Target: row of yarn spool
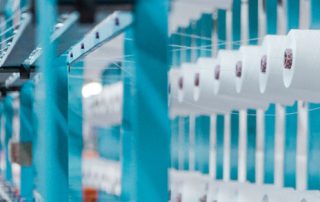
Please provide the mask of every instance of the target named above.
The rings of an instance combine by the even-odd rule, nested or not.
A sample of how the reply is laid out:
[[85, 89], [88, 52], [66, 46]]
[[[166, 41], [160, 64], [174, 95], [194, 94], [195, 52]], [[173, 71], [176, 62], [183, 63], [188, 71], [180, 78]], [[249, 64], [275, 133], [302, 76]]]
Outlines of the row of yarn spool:
[[193, 202], [198, 201], [203, 202], [207, 201], [208, 202], [220, 201], [227, 202], [295, 202], [316, 202], [320, 200], [320, 193], [317, 191], [297, 191], [291, 188], [280, 188], [273, 185], [260, 185], [247, 183], [216, 181], [211, 180], [210, 177], [197, 172], [190, 172], [176, 171], [172, 170], [170, 173], [170, 202]]
[[190, 115], [208, 115], [216, 113], [229, 113], [233, 110], [250, 109], [267, 109], [270, 103], [274, 103], [286, 105], [291, 105], [297, 100], [316, 103], [320, 103], [320, 95], [317, 93], [320, 88], [320, 81], [317, 76], [320, 75], [320, 51], [318, 48], [320, 44], [320, 30], [292, 30], [286, 35], [266, 35], [261, 46], [241, 46], [239, 50], [220, 50], [216, 58], [202, 58], [198, 59], [197, 63], [183, 63], [180, 68], [172, 68], [169, 73], [169, 97], [170, 113], [171, 117]]

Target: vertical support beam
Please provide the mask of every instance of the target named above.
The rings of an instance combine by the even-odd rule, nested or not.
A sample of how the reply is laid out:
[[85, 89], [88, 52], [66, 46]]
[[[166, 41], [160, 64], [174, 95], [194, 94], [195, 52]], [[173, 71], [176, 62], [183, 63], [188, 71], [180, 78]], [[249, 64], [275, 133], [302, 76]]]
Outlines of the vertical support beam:
[[[189, 150], [188, 153], [188, 167], [190, 171], [194, 171], [196, 162], [195, 155], [196, 146], [195, 143], [195, 118], [194, 116], [190, 116], [188, 117], [184, 117], [184, 123], [186, 127], [184, 131], [185, 135], [185, 139], [187, 139], [189, 144], [187, 149]], [[181, 37], [181, 41], [180, 41], [182, 46], [185, 46], [185, 50], [181, 51], [180, 59], [180, 63], [189, 62], [193, 61], [192, 60], [192, 37], [189, 35], [192, 35], [192, 24], [190, 24], [190, 25], [182, 30], [184, 34], [187, 34], [183, 37]]]
[[[210, 116], [200, 116], [195, 118], [196, 138], [196, 155], [196, 169], [205, 174], [209, 174], [209, 153], [210, 147], [209, 149], [210, 135]], [[198, 49], [197, 53], [197, 57], [212, 57], [212, 51], [210, 50], [212, 43], [211, 38], [212, 40], [213, 23], [213, 19], [211, 14], [203, 14], [197, 24], [196, 28], [196, 32], [199, 37], [197, 37], [197, 44]]]
[[[121, 192], [122, 190], [121, 197], [122, 201], [136, 201], [136, 195], [135, 184], [137, 180], [137, 166], [136, 168], [137, 161], [136, 156], [135, 145], [134, 126], [133, 122], [134, 116], [133, 111], [134, 105], [134, 101], [131, 99], [135, 92], [135, 85], [134, 87], [135, 79], [133, 72], [134, 67], [133, 63], [125, 61], [122, 73], [123, 81], [124, 85], [123, 110], [123, 115], [121, 133], [122, 141], [122, 154], [121, 159], [122, 165]], [[133, 55], [134, 45], [132, 40], [125, 40], [124, 47], [124, 55], [131, 59], [130, 55]], [[125, 32], [125, 38], [133, 39], [133, 34], [131, 28]]]
[[[308, 117], [309, 121], [308, 124], [309, 131], [308, 138], [308, 148], [307, 152], [308, 156], [307, 163], [307, 189], [314, 190], [320, 190], [320, 158], [319, 154], [320, 150], [320, 125], [318, 124], [320, 121], [320, 112], [317, 110], [312, 110], [319, 108], [320, 104], [309, 103], [309, 107]], [[311, 0], [310, 4], [311, 12], [311, 20], [310, 29], [320, 29], [320, 11], [319, 13], [320, 5], [320, 0]]]
[[[274, 151], [275, 147], [275, 127], [276, 117], [274, 116], [276, 111], [276, 106], [272, 103], [267, 110], [265, 112], [264, 141], [265, 139], [264, 146], [264, 177], [263, 182], [269, 184], [273, 184], [274, 182], [274, 167], [275, 161], [274, 163], [275, 153]], [[276, 34], [277, 32], [277, 23], [278, 25], [277, 18], [277, 0], [267, 0], [269, 1], [265, 1], [266, 15], [266, 30], [267, 34]]]
[[[1, 101], [0, 104], [0, 154], [4, 154], [2, 153], [6, 151], [2, 150], [4, 149], [3, 146], [4, 146], [3, 142], [2, 133], [3, 129], [1, 128], [4, 128], [3, 121], [4, 117], [3, 119], [4, 113], [4, 101]], [[0, 169], [0, 173], [3, 174], [2, 171], [1, 167]], [[0, 155], [0, 162], [2, 161], [1, 156], [3, 155]]]
[[[180, 117], [174, 117], [174, 118], [170, 120], [171, 133], [171, 155], [170, 153], [171, 159], [171, 166], [169, 167], [173, 168], [178, 169], [179, 165], [179, 158], [178, 149], [183, 146], [183, 145], [179, 143], [179, 137], [183, 131], [180, 127], [181, 122], [183, 125], [183, 119]], [[170, 44], [175, 46], [170, 46], [171, 66], [173, 68], [177, 68], [179, 64], [180, 53], [180, 49], [179, 45], [180, 37], [178, 34], [172, 34], [170, 38]]]
[[[230, 127], [231, 147], [230, 156], [230, 179], [233, 180], [238, 180], [238, 165], [239, 165], [238, 161], [239, 137], [239, 112], [237, 111], [232, 111], [230, 115], [230, 126], [226, 126], [226, 127]], [[233, 4], [232, 13], [232, 45], [231, 49], [237, 49], [241, 46], [239, 42], [241, 38], [241, 1], [236, 0]]]
[[39, 191], [43, 199], [47, 202], [64, 202], [69, 200], [68, 195], [69, 191], [68, 178], [68, 95], [68, 74], [65, 55], [56, 60], [55, 45], [51, 42], [51, 31], [55, 24], [56, 8], [56, 0], [50, 0], [45, 1], [38, 0], [36, 2], [38, 23], [37, 36], [39, 43], [42, 48], [43, 53], [39, 64], [41, 72], [43, 76], [37, 90], [37, 98], [39, 102], [38, 121], [39, 119], [39, 130], [37, 148], [39, 164], [38, 174], [39, 184]]
[[[256, 147], [257, 125], [257, 116], [256, 110], [248, 110], [247, 113], [247, 145], [248, 143], [247, 150], [247, 180], [250, 182], [256, 182], [255, 175], [256, 170], [255, 165], [255, 155]], [[249, 44], [252, 45], [256, 45], [258, 42], [257, 38], [258, 38], [259, 29], [258, 24], [258, 0], [249, 0], [248, 3], [249, 3], [248, 7], [249, 15], [249, 37], [250, 39]]]
[[[217, 138], [216, 143], [217, 141], [216, 149], [217, 147], [216, 156], [216, 163], [217, 161], [216, 168], [216, 179], [221, 180], [223, 179], [223, 174], [224, 176], [223, 169], [223, 158], [224, 154], [223, 150], [224, 146], [224, 116], [222, 115], [217, 115], [216, 132]], [[217, 32], [218, 44], [222, 43], [219, 45], [219, 49], [225, 49], [226, 35], [226, 11], [224, 10], [218, 10], [217, 13]]]
[[[134, 52], [135, 62], [134, 77], [130, 84], [135, 88], [131, 98], [133, 102], [134, 106], [129, 117], [128, 123], [132, 130], [131, 139], [129, 143], [126, 135], [124, 136], [123, 147], [132, 146], [132, 157], [126, 158], [127, 152], [124, 153], [124, 161], [133, 161], [136, 167], [133, 172], [130, 171], [131, 176], [127, 174], [123, 177], [127, 177], [123, 183], [130, 183], [128, 190], [134, 198], [130, 198], [130, 201], [145, 202], [153, 201], [156, 202], [163, 202], [168, 201], [168, 171], [170, 159], [170, 145], [167, 94], [167, 76], [169, 63], [167, 50], [168, 46], [168, 1], [158, 0], [140, 0], [136, 2], [134, 12], [135, 21], [133, 25]], [[125, 108], [132, 104], [124, 100]], [[129, 166], [130, 162], [124, 162], [123, 166]], [[138, 180], [131, 181], [133, 178]]]
[[[291, 187], [296, 188], [296, 155], [297, 133], [298, 115], [296, 114], [291, 115], [291, 113], [294, 113], [298, 111], [298, 104], [296, 103], [292, 106], [286, 107], [285, 112], [286, 112], [285, 125], [285, 140], [284, 173], [284, 187]], [[287, 0], [286, 10], [287, 14], [287, 31], [291, 30], [289, 29], [299, 28], [299, 24], [300, 0]]]
[[12, 183], [12, 169], [9, 154], [9, 144], [11, 137], [12, 139], [13, 131], [13, 121], [14, 111], [13, 104], [13, 100], [12, 96], [9, 95], [5, 97], [4, 104], [4, 108], [5, 128], [5, 143], [4, 141], [5, 147], [5, 179], [8, 183]]
[[[31, 144], [32, 148], [35, 136], [36, 130], [34, 122], [34, 110], [33, 106], [34, 102], [34, 83], [31, 81], [27, 81], [22, 87], [20, 93], [20, 142], [23, 144]], [[33, 201], [34, 178], [34, 174], [33, 163], [30, 165], [21, 165], [20, 188], [21, 196], [25, 201], [29, 202]]]
[[68, 100], [68, 119], [69, 117], [68, 128], [69, 134], [68, 139], [69, 161], [68, 165], [69, 177], [69, 201], [82, 201], [82, 164], [83, 132], [82, 125], [83, 127], [82, 98], [82, 94], [81, 94], [83, 83], [83, 78], [82, 80], [83, 72], [83, 62], [79, 62], [70, 67], [69, 87]]

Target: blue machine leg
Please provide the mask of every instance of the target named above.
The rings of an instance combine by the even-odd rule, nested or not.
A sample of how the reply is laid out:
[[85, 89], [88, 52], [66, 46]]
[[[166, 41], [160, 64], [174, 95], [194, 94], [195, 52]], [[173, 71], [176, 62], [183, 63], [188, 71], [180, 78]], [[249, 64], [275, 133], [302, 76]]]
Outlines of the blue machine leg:
[[[216, 141], [217, 143], [216, 148], [217, 146], [216, 153], [217, 164], [216, 171], [216, 177], [219, 181], [223, 179], [223, 155], [224, 135], [224, 116], [222, 115], [217, 115], [216, 130], [217, 139]], [[219, 48], [220, 49], [225, 49], [226, 35], [226, 11], [224, 10], [218, 10], [217, 13], [218, 17], [217, 18], [218, 22], [217, 23], [217, 27], [218, 43], [223, 42]]]
[[66, 61], [64, 57], [55, 60], [55, 48], [54, 44], [50, 43], [51, 31], [54, 25], [56, 12], [55, 7], [57, 3], [53, 0], [37, 0], [38, 28], [38, 37], [43, 53], [40, 62], [40, 72], [44, 75], [38, 88], [39, 110], [38, 116], [39, 124], [39, 140], [37, 152], [40, 154], [39, 159], [40, 162], [38, 171], [39, 187], [40, 194], [46, 202], [58, 202], [68, 201], [68, 125], [67, 121], [68, 113], [68, 76]]
[[68, 123], [69, 134], [68, 138], [69, 138], [68, 146], [69, 152], [69, 201], [73, 201], [75, 202], [82, 201], [82, 156], [83, 140], [82, 133], [83, 130], [81, 126], [83, 125], [82, 100], [82, 96], [81, 92], [83, 84], [83, 79], [79, 79], [83, 74], [83, 62], [78, 62], [70, 68], [69, 74], [73, 76], [69, 76], [69, 99], [68, 97], [69, 105], [68, 111], [69, 125]]
[[55, 45], [50, 43], [52, 27], [54, 28], [56, 12], [56, 0], [36, 0], [38, 26], [37, 35], [39, 43], [42, 48], [42, 55], [39, 62], [40, 71], [42, 74], [42, 79], [37, 87], [37, 98], [39, 102], [38, 121], [39, 119], [39, 130], [37, 148], [39, 154], [39, 167], [38, 171], [39, 187], [39, 191], [41, 195], [46, 202], [65, 202], [69, 200], [68, 193], [69, 193], [68, 174], [68, 73], [65, 56], [57, 58], [55, 54]]
[[[0, 121], [3, 116], [4, 112], [4, 103], [2, 100], [0, 103]], [[4, 144], [3, 143], [2, 138], [0, 138], [0, 154], [4, 152], [3, 149]], [[2, 128], [3, 126], [1, 121], [0, 126], [0, 131], [2, 131]], [[0, 167], [0, 174], [2, 174], [2, 170]], [[0, 162], [1, 160], [1, 154], [0, 156]]]
[[[264, 132], [265, 136], [264, 153], [265, 153], [264, 158], [264, 183], [271, 184], [275, 183], [274, 182], [274, 156], [275, 134], [275, 127], [276, 117], [274, 116], [269, 116], [271, 115], [275, 115], [275, 108], [276, 108], [275, 104], [271, 104], [268, 109], [268, 110], [265, 111], [265, 124], [264, 128], [265, 128]], [[266, 29], [267, 34], [276, 34], [277, 32], [277, 7], [278, 1], [276, 0], [269, 0], [267, 1], [266, 2], [266, 14], [267, 18]]]
[[[286, 107], [285, 113], [287, 114], [285, 120], [285, 142], [284, 165], [284, 187], [291, 187], [296, 188], [296, 157], [297, 131], [298, 117], [297, 113], [292, 115], [289, 113], [294, 113], [298, 111], [297, 102], [292, 106]], [[291, 0], [287, 2], [287, 30], [289, 31], [290, 29], [299, 28], [300, 0]]]
[[9, 156], [9, 142], [12, 137], [13, 131], [13, 125], [12, 127], [13, 121], [14, 112], [13, 103], [13, 98], [9, 95], [10, 96], [6, 96], [4, 102], [4, 107], [5, 127], [5, 163], [6, 167], [5, 172], [5, 178], [7, 182], [12, 183], [12, 171], [11, 164]]
[[[20, 93], [20, 142], [23, 144], [29, 144], [33, 147], [33, 141], [35, 137], [36, 130], [34, 122], [34, 117], [35, 115], [33, 106], [34, 102], [34, 93], [35, 87], [33, 81], [27, 81], [22, 87]], [[34, 178], [34, 174], [33, 161], [30, 165], [21, 165], [21, 174], [20, 179], [21, 177], [20, 188], [21, 196], [25, 202], [32, 202], [33, 200]]]
[[[126, 191], [132, 192], [134, 198], [129, 201], [146, 202], [168, 202], [168, 171], [170, 159], [170, 144], [167, 95], [167, 76], [169, 63], [168, 52], [168, 1], [160, 0], [142, 0], [136, 1], [134, 13], [136, 22], [140, 23], [133, 23], [133, 35], [135, 67], [131, 84], [135, 89], [131, 98], [134, 104], [131, 115], [128, 120], [124, 119], [125, 124], [132, 130], [131, 139], [124, 132], [123, 141], [123, 147], [134, 153], [129, 155], [127, 150], [123, 152], [123, 166], [129, 166], [133, 164], [137, 167], [129, 173], [122, 173], [126, 176], [124, 183], [131, 183]], [[124, 108], [128, 107], [131, 103], [127, 101], [125, 94]], [[125, 93], [127, 89], [129, 86], [125, 85]], [[129, 168], [123, 168], [124, 171]], [[133, 148], [127, 148], [132, 146]]]
[[[237, 111], [233, 111], [231, 112], [230, 121], [231, 125], [229, 126], [224, 126], [226, 127], [230, 127], [231, 142], [230, 161], [230, 179], [233, 180], [237, 180], [238, 178], [238, 159], [239, 137], [239, 112]], [[241, 40], [241, 2], [237, 0], [233, 3], [232, 11], [233, 15], [232, 16], [232, 41], [235, 43], [232, 43], [232, 49], [233, 49], [237, 50], [240, 46], [240, 44], [236, 42]]]
[[[247, 180], [251, 182], [255, 182], [255, 158], [257, 129], [256, 120], [256, 110], [248, 110], [247, 113], [248, 113], [247, 118], [247, 145], [248, 143], [247, 150]], [[258, 38], [258, 0], [249, 0], [249, 6], [248, 4], [249, 12], [249, 39]], [[249, 43], [251, 45], [257, 45], [258, 41], [256, 40], [250, 40]]]
[[[308, 138], [309, 136], [308, 143], [308, 162], [307, 166], [308, 170], [308, 175], [307, 188], [311, 190], [320, 190], [320, 154], [319, 156], [320, 148], [320, 112], [317, 110], [312, 110], [320, 107], [320, 104], [310, 103], [309, 106], [309, 133]], [[311, 22], [310, 29], [320, 29], [320, 11], [319, 13], [320, 5], [320, 0], [311, 0]]]

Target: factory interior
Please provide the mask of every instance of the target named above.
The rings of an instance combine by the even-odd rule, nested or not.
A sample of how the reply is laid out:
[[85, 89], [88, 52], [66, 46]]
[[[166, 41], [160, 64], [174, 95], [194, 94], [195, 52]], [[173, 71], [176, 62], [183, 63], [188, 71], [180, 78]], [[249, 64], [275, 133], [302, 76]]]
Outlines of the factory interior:
[[320, 0], [0, 0], [0, 202], [222, 202], [320, 202]]

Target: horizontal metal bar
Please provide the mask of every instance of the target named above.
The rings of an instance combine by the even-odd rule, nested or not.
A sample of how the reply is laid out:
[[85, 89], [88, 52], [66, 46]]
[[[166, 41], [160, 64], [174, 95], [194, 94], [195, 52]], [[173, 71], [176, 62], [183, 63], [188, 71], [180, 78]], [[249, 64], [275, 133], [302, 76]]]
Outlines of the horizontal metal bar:
[[69, 65], [71, 64], [93, 51], [99, 47], [103, 44], [109, 41], [123, 32], [127, 28], [131, 25], [133, 20], [130, 12], [118, 11], [120, 12], [115, 12], [104, 20], [99, 24], [91, 31], [78, 43], [70, 49], [67, 60]]

